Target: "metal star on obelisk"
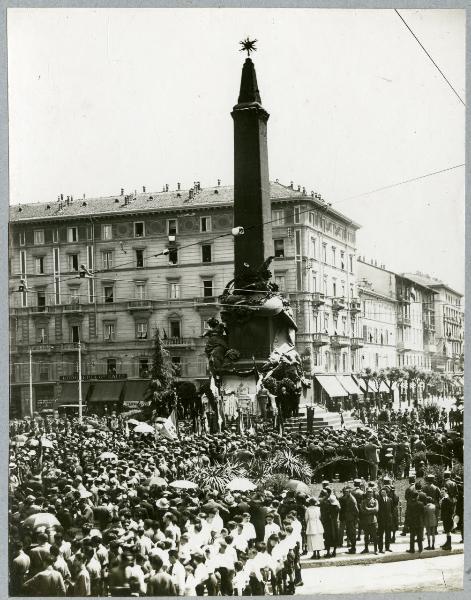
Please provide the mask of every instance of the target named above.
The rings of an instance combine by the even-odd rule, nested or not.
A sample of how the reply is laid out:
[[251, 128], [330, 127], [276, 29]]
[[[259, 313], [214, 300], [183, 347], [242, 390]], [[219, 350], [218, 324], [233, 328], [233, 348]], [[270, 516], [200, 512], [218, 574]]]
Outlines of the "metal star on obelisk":
[[257, 40], [250, 40], [248, 37], [244, 40], [239, 42], [242, 47], [239, 51], [247, 51], [248, 57], [250, 57], [250, 52], [253, 52], [257, 50], [255, 46]]

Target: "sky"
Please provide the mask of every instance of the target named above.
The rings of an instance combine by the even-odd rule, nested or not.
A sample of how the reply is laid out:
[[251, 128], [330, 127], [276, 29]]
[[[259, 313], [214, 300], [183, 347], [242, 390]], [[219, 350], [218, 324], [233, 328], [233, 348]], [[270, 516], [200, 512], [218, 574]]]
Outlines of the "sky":
[[[160, 191], [166, 183], [174, 190], [178, 181], [187, 189], [196, 179], [204, 186], [233, 183], [233, 126], [230, 112], [237, 99], [244, 56], [239, 50], [239, 41], [249, 36], [258, 40], [254, 59], [263, 105], [270, 114], [268, 133], [270, 179], [302, 186], [319, 193], [333, 206], [363, 226], [357, 236], [358, 253], [399, 272], [424, 272], [445, 280], [453, 287], [464, 292], [464, 167], [371, 194], [365, 192], [465, 163], [465, 108], [393, 10], [293, 9], [180, 9], [8, 9], [8, 46], [10, 166], [10, 203], [54, 201], [59, 194], [93, 197], [137, 190]], [[465, 12], [461, 10], [403, 10], [399, 11], [460, 96], [465, 100]]]

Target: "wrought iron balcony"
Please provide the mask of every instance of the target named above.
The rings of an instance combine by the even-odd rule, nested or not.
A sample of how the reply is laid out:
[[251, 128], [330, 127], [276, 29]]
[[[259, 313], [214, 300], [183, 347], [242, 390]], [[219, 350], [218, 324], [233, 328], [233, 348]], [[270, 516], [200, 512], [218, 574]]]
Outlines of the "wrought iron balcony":
[[132, 311], [136, 310], [151, 310], [152, 308], [152, 301], [148, 299], [134, 299], [136, 300], [132, 300], [128, 301], [128, 310]]
[[[64, 343], [56, 345], [56, 347], [57, 351], [64, 352], [78, 352], [78, 343], [72, 342], [68, 342], [70, 343]], [[83, 341], [81, 344], [81, 349], [82, 353], [87, 351], [87, 346]]]
[[[82, 381], [90, 381], [113, 380], [120, 380], [127, 379], [128, 375], [127, 373], [106, 373], [96, 374], [82, 374]], [[64, 375], [60, 376], [60, 381], [73, 381], [71, 382], [78, 381], [78, 373], [74, 373], [70, 375]]]
[[411, 325], [411, 318], [402, 314], [398, 314], [397, 317], [397, 321], [398, 325], [402, 326], [406, 326], [410, 327]]
[[360, 312], [361, 312], [361, 304], [359, 299], [357, 298], [353, 298], [350, 302], [350, 311], [352, 314], [356, 314]]
[[330, 342], [332, 347], [337, 348], [342, 348], [350, 346], [350, 338], [346, 336], [338, 335], [334, 335], [330, 337]]
[[30, 314], [33, 316], [40, 315], [49, 314], [50, 310], [52, 307], [44, 305], [41, 305], [37, 306], [32, 306], [30, 310]]
[[64, 312], [71, 313], [83, 312], [82, 311], [82, 306], [81, 306], [79, 301], [74, 301], [76, 300], [64, 305], [63, 310], [64, 308]]
[[400, 352], [405, 352], [411, 350], [411, 343], [409, 342], [400, 341], [402, 342], [397, 342], [397, 351]]
[[424, 347], [425, 352], [431, 353], [435, 353], [437, 352], [437, 348], [436, 344], [428, 343], [430, 344], [425, 344]]
[[171, 338], [166, 338], [162, 339], [162, 345], [165, 347], [190, 347], [194, 346], [195, 338], [169, 337]]

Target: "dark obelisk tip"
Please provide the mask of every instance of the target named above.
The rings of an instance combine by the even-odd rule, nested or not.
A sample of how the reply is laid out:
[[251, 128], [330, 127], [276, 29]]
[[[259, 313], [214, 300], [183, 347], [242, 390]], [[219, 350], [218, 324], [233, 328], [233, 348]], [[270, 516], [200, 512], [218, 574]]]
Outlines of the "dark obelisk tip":
[[258, 87], [255, 69], [255, 66], [250, 58], [246, 58], [242, 71], [240, 91], [238, 100], [238, 104], [253, 103], [255, 102], [261, 104], [261, 99]]

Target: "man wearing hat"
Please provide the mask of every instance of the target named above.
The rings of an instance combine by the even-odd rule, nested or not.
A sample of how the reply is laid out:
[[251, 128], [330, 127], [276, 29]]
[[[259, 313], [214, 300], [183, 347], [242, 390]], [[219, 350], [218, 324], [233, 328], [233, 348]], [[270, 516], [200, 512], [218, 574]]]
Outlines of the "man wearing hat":
[[436, 515], [438, 520], [439, 512], [439, 508], [441, 495], [440, 490], [434, 483], [436, 477], [432, 474], [427, 474], [425, 477], [425, 483], [422, 487], [422, 491], [426, 494], [426, 497], [431, 497], [433, 502], [436, 507]]
[[406, 536], [409, 531], [409, 505], [412, 499], [413, 495], [417, 494], [416, 485], [416, 480], [415, 476], [411, 475], [408, 479], [409, 479], [409, 486], [406, 488], [405, 493], [406, 508], [405, 512], [403, 530], [400, 536]]

